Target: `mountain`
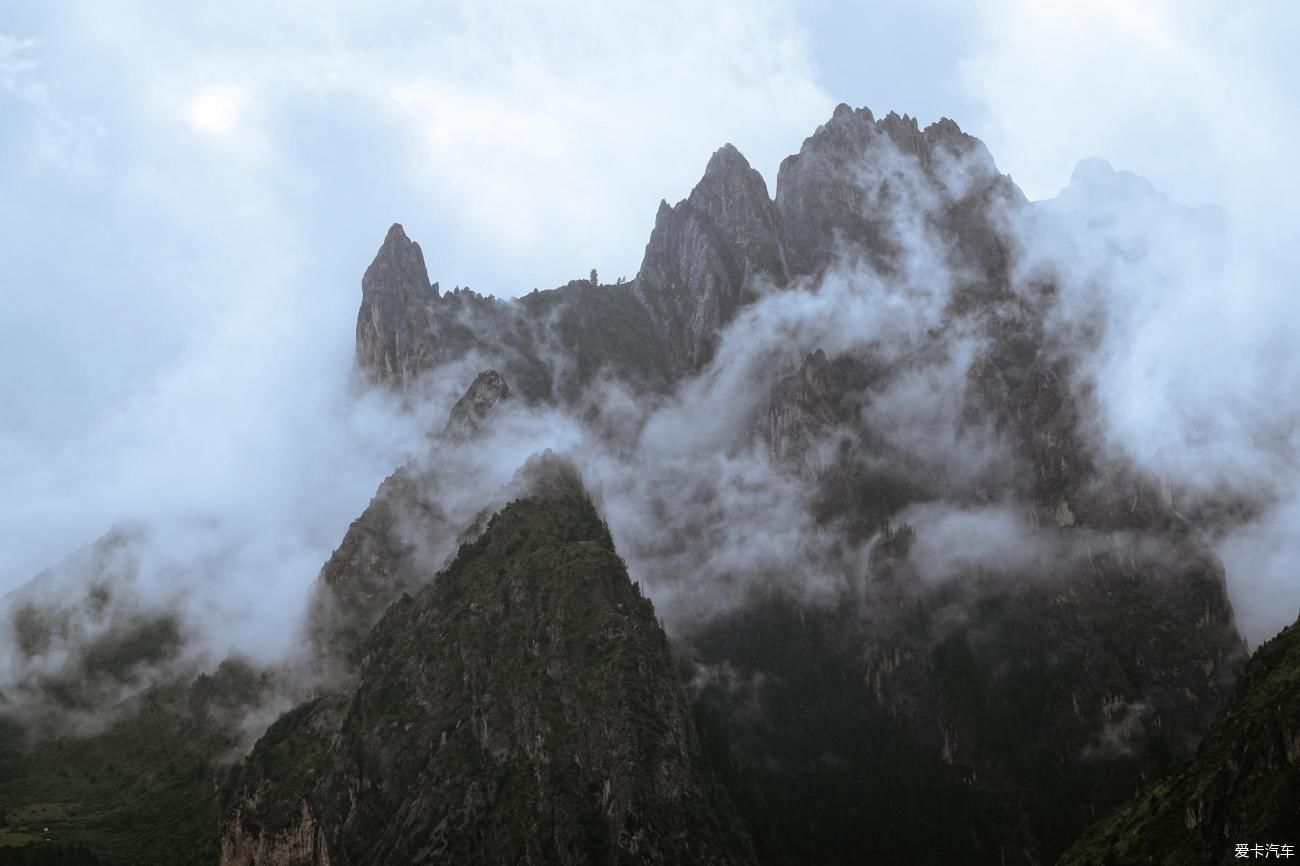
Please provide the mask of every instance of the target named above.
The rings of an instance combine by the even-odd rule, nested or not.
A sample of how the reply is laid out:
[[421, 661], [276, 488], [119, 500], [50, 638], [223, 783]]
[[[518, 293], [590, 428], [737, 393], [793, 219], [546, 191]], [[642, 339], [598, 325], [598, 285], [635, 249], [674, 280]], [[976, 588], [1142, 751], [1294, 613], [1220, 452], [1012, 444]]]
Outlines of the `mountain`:
[[[1057, 202], [1029, 203], [981, 143], [947, 119], [923, 128], [913, 118], [841, 106], [780, 167], [774, 193], [734, 146], [720, 147], [685, 200], [660, 206], [636, 278], [608, 286], [587, 279], [505, 300], [430, 282], [423, 249], [393, 224], [362, 280], [355, 362], [366, 381], [415, 407], [480, 370], [418, 458], [396, 468], [346, 532], [312, 587], [296, 656], [269, 671], [248, 670], [219, 715], [186, 716], [199, 675], [181, 623], [168, 632], [167, 605], [98, 605], [96, 568], [63, 569], [70, 591], [20, 594], [5, 610], [12, 656], [22, 662], [10, 704], [114, 713], [109, 731], [41, 738], [33, 716], [5, 710], [0, 751], [23, 783], [0, 782], [0, 807], [29, 820], [55, 804], [78, 804], [68, 837], [107, 859], [118, 853], [103, 816], [126, 815], [132, 863], [171, 862], [153, 827], [184, 826], [173, 857], [228, 864], [477, 863], [1045, 864], [1055, 862], [1091, 824], [1207, 747], [1211, 716], [1232, 690], [1245, 654], [1211, 536], [1243, 511], [1239, 502], [1195, 501], [1114, 449], [1101, 433], [1093, 356], [1106, 321], [1091, 308], [1076, 318], [1067, 265], [1042, 252], [1064, 242], [1108, 250], [1127, 213], [1186, 221], [1212, 247], [1214, 218], [1181, 210], [1135, 179], [1087, 162]], [[84, 782], [73, 768], [138, 744], [147, 741], [135, 788]], [[1260, 788], [1285, 780], [1286, 767], [1269, 754]], [[1211, 827], [1226, 793], [1195, 818]]]
[[1222, 703], [1194, 757], [1146, 786], [1136, 797], [1090, 828], [1059, 861], [1060, 866], [1107, 866], [1111, 864], [1228, 864], [1240, 859], [1239, 846], [1248, 845], [1248, 857], [1280, 857], [1280, 845], [1289, 844], [1294, 857], [1300, 825], [1300, 624], [1296, 623], [1256, 649], [1229, 697]]
[[559, 288], [502, 302], [464, 289], [444, 294], [429, 280], [420, 246], [408, 240], [401, 225], [393, 225], [363, 281], [363, 299], [358, 321], [358, 364], [374, 381], [405, 389], [442, 364], [476, 353], [494, 364], [528, 401], [574, 401], [602, 371], [645, 391], [660, 392], [699, 370], [712, 358], [721, 329], [763, 292], [827, 270], [843, 249], [858, 249], [874, 263], [887, 266], [901, 254], [888, 222], [890, 211], [922, 200], [933, 209], [937, 230], [957, 235], [954, 257], [1003, 279], [1007, 256], [990, 219], [989, 206], [1004, 199], [1023, 204], [1021, 192], [997, 170], [983, 144], [946, 120], [920, 131], [915, 119], [891, 114], [877, 122], [869, 110], [841, 107], [781, 167], [774, 201], [762, 178], [732, 144], [718, 149], [688, 197], [674, 206], [661, 202], [637, 278], [611, 287], [579, 279]]
[[687, 199], [672, 207], [662, 201], [632, 292], [647, 309], [669, 364], [668, 375], [674, 379], [697, 370], [712, 357], [719, 331], [754, 294], [756, 280], [767, 280], [781, 284], [789, 280], [780, 217], [763, 180], [734, 146], [727, 144], [710, 158], [703, 176]]
[[[1050, 863], [1100, 811], [1127, 796], [1139, 778], [1192, 751], [1243, 657], [1220, 565], [1198, 529], [1178, 512], [1160, 481], [1103, 450], [1090, 425], [1098, 410], [1078, 354], [1057, 329], [1059, 286], [1052, 271], [1020, 276], [1026, 236], [1016, 228], [1039, 212], [995, 166], [983, 144], [946, 119], [923, 129], [912, 118], [841, 107], [781, 165], [775, 197], [734, 147], [717, 150], [687, 200], [660, 207], [638, 276], [629, 284], [602, 288], [650, 320], [626, 351], [651, 363], [655, 376], [626, 375], [627, 361], [607, 359], [601, 374], [653, 402], [667, 385], [688, 388], [732, 376], [756, 393], [726, 450], [761, 444], [775, 474], [798, 478], [827, 560], [799, 560], [733, 609], [700, 616], [676, 629], [709, 759], [745, 815], [764, 863], [853, 863], [864, 856], [897, 862]], [[538, 295], [491, 303], [495, 318], [439, 307], [427, 333], [474, 332], [473, 351], [504, 365], [516, 358], [509, 338], [523, 326], [547, 335], [551, 320], [538, 317]], [[605, 358], [588, 339], [611, 324], [553, 339], [548, 370], [573, 370], [573, 357]], [[998, 545], [965, 561], [945, 548], [955, 525], [994, 527]], [[591, 374], [565, 380], [565, 385], [525, 398], [583, 410]], [[859, 332], [799, 318], [796, 303], [845, 317], [852, 304], [865, 308]], [[711, 556], [706, 543], [690, 548], [697, 526], [675, 535], [663, 570]], [[841, 586], [833, 599], [807, 603], [799, 589], [830, 569]], [[583, 303], [572, 284], [553, 292], [557, 308]], [[1076, 196], [1084, 207], [1112, 207], [1105, 190]], [[1075, 186], [1096, 185], [1104, 172], [1085, 164]], [[1119, 184], [1127, 206], [1152, 191]], [[924, 837], [926, 850], [900, 853], [908, 838]], [[870, 548], [865, 568], [843, 551]], [[721, 391], [699, 411], [723, 413]]]
[[521, 469], [519, 496], [492, 518], [478, 538], [463, 545], [452, 564], [415, 595], [402, 595], [370, 632], [354, 686], [303, 705], [274, 723], [247, 759], [228, 796], [221, 843], [223, 864], [473, 863], [753, 863], [750, 847], [723, 794], [705, 776], [685, 694], [652, 607], [631, 580], [573, 467], [547, 454]]

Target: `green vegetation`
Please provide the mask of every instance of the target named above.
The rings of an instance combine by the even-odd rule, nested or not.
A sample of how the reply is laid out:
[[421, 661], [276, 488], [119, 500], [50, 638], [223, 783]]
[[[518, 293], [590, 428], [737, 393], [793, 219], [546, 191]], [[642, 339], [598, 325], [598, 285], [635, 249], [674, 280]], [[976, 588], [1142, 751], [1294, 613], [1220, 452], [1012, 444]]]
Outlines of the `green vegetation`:
[[1090, 828], [1060, 860], [1060, 866], [1110, 866], [1114, 864], [1178, 865], [1232, 863], [1235, 843], [1300, 843], [1295, 834], [1300, 827], [1300, 625], [1296, 623], [1256, 650], [1228, 699], [1219, 708], [1210, 729], [1194, 756], [1170, 773], [1148, 784], [1133, 800]]
[[103, 862], [132, 866], [209, 866], [216, 860], [216, 784], [225, 772], [222, 762], [238, 743], [237, 710], [257, 703], [269, 683], [244, 663], [231, 660], [223, 663], [213, 675], [201, 675], [191, 682], [157, 686], [115, 708], [113, 720], [96, 735], [43, 738], [7, 749], [1, 762], [0, 809], [5, 817], [0, 844], [18, 848], [53, 845], [69, 857], [93, 854]]
[[355, 689], [299, 707], [272, 726], [244, 763], [236, 783], [224, 794], [228, 831], [238, 826], [242, 845], [272, 838], [309, 812], [323, 832], [335, 862], [415, 862], [422, 857], [449, 863], [547, 862], [557, 864], [752, 863], [747, 841], [718, 787], [704, 776], [683, 688], [650, 603], [632, 583], [573, 467], [548, 455], [532, 460], [520, 473], [529, 493], [497, 513], [477, 539], [462, 545], [454, 562], [425, 588], [394, 603], [370, 633]]

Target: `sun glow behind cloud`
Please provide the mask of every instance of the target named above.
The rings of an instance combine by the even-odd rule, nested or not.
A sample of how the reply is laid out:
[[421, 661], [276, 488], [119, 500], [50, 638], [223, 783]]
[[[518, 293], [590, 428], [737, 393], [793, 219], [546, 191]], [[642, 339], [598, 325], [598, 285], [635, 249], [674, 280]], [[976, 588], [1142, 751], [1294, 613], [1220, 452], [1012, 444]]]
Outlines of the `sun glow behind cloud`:
[[227, 136], [236, 131], [245, 107], [246, 99], [244, 91], [237, 86], [226, 84], [204, 86], [196, 92], [186, 107], [184, 117], [187, 123], [196, 130], [218, 136]]

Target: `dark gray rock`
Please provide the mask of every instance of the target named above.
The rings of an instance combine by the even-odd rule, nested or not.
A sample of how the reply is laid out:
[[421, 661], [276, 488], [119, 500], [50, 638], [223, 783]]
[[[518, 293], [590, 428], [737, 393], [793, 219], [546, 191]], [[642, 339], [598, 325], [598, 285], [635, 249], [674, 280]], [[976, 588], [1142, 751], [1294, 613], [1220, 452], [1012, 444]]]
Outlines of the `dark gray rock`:
[[466, 440], [475, 437], [485, 429], [490, 416], [499, 404], [510, 397], [510, 390], [504, 378], [494, 370], [487, 370], [478, 375], [452, 409], [442, 434], [444, 438], [455, 440]]
[[420, 245], [408, 239], [401, 225], [395, 223], [389, 230], [381, 248], [362, 278], [362, 300], [357, 322], [356, 351], [358, 364], [374, 381], [400, 387], [408, 384], [428, 368], [435, 358], [425, 338], [429, 327], [429, 303], [439, 297], [438, 287], [430, 284]]
[[669, 353], [672, 372], [677, 375], [696, 371], [713, 356], [719, 331], [733, 318], [739, 308], [757, 296], [753, 282], [759, 278], [778, 286], [788, 280], [778, 216], [762, 178], [730, 143], [713, 154], [702, 178], [687, 199], [672, 208], [662, 201], [635, 285], [636, 296], [645, 304]]

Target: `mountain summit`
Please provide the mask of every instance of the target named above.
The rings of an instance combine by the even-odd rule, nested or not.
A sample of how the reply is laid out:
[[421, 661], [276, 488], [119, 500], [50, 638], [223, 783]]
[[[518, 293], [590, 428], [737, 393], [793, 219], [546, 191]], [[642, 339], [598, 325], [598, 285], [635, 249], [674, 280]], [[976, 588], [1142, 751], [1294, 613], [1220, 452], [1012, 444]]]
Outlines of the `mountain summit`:
[[420, 245], [408, 239], [401, 225], [395, 223], [389, 230], [381, 247], [362, 278], [362, 302], [356, 329], [356, 351], [359, 365], [377, 379], [402, 384], [410, 381], [421, 372], [432, 358], [419, 348], [426, 322], [420, 311], [426, 302], [439, 296], [438, 286], [430, 284]]

